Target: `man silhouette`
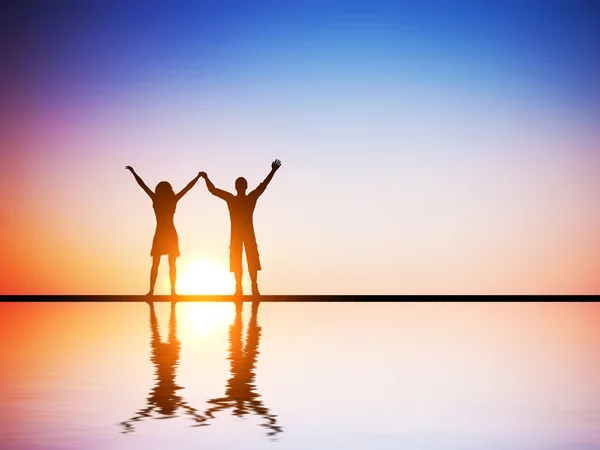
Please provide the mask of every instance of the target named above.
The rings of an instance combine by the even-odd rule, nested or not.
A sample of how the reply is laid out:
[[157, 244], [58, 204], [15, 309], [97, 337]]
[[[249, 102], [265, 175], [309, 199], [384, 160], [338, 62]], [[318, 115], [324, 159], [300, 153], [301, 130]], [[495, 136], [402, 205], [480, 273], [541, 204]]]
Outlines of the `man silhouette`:
[[252, 295], [259, 295], [257, 280], [257, 272], [261, 267], [254, 229], [253, 224], [253, 213], [259, 196], [263, 193], [277, 171], [281, 166], [281, 160], [274, 160], [271, 166], [271, 171], [258, 187], [246, 195], [248, 185], [246, 179], [242, 177], [237, 178], [235, 185], [237, 196], [226, 191], [216, 188], [204, 171], [199, 174], [204, 178], [209, 192], [227, 202], [231, 221], [230, 248], [230, 272], [234, 272], [236, 283], [235, 295], [242, 295], [242, 251], [244, 246], [252, 287]]

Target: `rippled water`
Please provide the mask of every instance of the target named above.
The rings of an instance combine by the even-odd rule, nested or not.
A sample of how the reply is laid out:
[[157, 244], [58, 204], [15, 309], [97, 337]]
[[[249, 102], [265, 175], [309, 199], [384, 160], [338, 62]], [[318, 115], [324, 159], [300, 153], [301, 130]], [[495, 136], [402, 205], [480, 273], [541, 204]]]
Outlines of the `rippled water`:
[[4, 303], [0, 305], [1, 368], [0, 373], [0, 449], [244, 449], [263, 448], [296, 449], [519, 449], [577, 450], [600, 449], [600, 303], [264, 303], [237, 307], [232, 303], [157, 303], [153, 308], [144, 303]]

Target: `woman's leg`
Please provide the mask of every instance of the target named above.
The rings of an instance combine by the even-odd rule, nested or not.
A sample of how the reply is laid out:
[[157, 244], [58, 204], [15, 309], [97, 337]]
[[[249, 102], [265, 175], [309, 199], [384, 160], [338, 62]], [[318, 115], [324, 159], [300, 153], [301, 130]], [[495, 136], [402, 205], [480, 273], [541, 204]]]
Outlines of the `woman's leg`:
[[168, 255], [169, 265], [169, 272], [171, 287], [171, 293], [172, 295], [176, 295], [176, 288], [175, 290], [176, 282], [176, 263], [177, 255], [171, 254]]
[[150, 290], [147, 295], [153, 295], [158, 272], [158, 269], [160, 261], [161, 256], [160, 255], [156, 256], [157, 255], [153, 256], [152, 265], [150, 273]]

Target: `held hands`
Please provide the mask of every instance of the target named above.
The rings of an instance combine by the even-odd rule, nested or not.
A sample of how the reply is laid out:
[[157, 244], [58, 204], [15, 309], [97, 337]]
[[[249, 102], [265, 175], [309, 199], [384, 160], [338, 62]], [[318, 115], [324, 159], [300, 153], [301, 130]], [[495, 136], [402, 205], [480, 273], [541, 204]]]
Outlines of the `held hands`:
[[280, 160], [277, 159], [272, 163], [271, 167], [273, 171], [277, 171], [281, 166], [281, 164], [282, 164]]
[[207, 173], [203, 171], [202, 171], [200, 172], [199, 172], [198, 176], [201, 178], [207, 178]]

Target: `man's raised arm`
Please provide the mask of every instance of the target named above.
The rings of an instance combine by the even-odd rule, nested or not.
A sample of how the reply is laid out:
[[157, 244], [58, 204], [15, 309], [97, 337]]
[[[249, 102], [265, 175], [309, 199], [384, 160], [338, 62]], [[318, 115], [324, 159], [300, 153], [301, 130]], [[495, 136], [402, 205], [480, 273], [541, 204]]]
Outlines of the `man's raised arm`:
[[260, 183], [258, 187], [248, 195], [253, 195], [260, 196], [264, 191], [268, 185], [271, 181], [276, 171], [280, 168], [282, 164], [280, 160], [276, 159], [276, 160], [272, 162], [271, 169], [270, 173], [267, 176], [262, 183]]
[[213, 183], [211, 182], [206, 173], [207, 172], [200, 172], [200, 176], [205, 179], [206, 185], [210, 193], [224, 200], [228, 198], [233, 196], [232, 194], [228, 192], [215, 187]]

